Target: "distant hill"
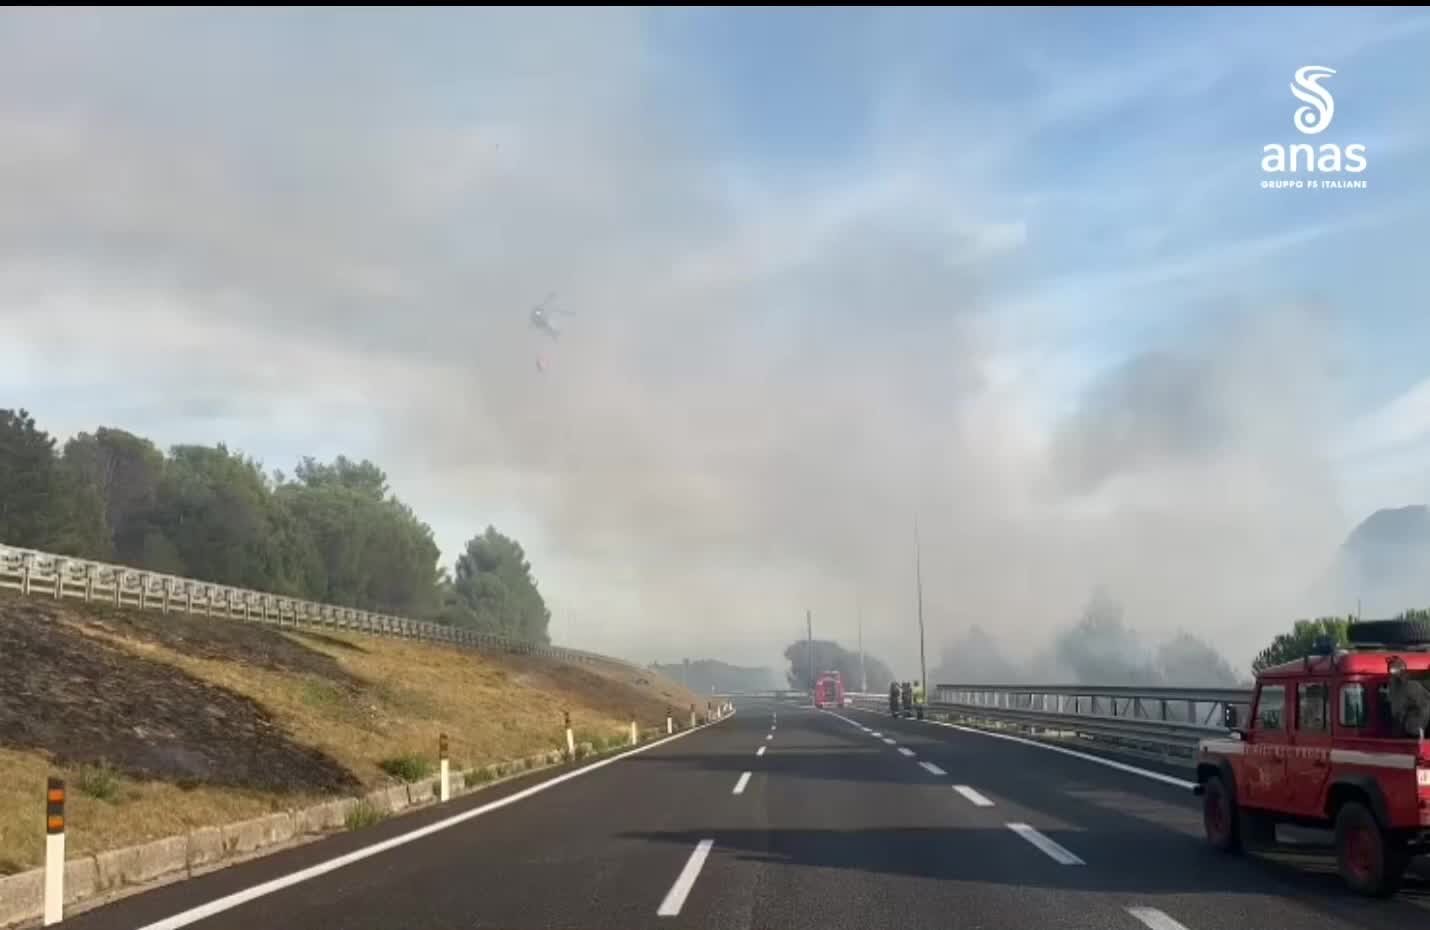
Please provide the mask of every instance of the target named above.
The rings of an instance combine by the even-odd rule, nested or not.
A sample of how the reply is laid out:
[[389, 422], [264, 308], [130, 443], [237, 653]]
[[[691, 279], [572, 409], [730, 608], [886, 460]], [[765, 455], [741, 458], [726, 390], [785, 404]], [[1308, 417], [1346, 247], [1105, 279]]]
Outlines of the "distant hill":
[[772, 669], [759, 667], [741, 667], [710, 659], [702, 659], [668, 664], [652, 663], [651, 668], [699, 695], [715, 692], [775, 690], [784, 687]]
[[1326, 579], [1316, 592], [1326, 614], [1353, 611], [1359, 597], [1362, 616], [1368, 618], [1389, 617], [1407, 609], [1430, 606], [1430, 509], [1422, 504], [1376, 511], [1352, 531], [1338, 552]]

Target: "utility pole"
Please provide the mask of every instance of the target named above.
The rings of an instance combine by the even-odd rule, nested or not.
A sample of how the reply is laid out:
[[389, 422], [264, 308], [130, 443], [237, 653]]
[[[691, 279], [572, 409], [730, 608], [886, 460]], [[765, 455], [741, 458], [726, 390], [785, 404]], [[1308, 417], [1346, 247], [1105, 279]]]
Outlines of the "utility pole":
[[812, 611], [807, 608], [807, 653], [808, 655], [809, 685], [812, 695], [815, 682], [814, 657], [812, 642]]
[[921, 552], [917, 517], [915, 517], [914, 532], [915, 538], [917, 608], [920, 636], [920, 659], [921, 683], [925, 701], [929, 700], [928, 696], [925, 651], [925, 640], [921, 572]]
[[858, 630], [858, 639], [860, 658], [860, 693], [867, 693], [867, 675], [865, 669], [865, 657], [864, 648], [862, 644], [862, 604], [856, 594], [856, 614]]

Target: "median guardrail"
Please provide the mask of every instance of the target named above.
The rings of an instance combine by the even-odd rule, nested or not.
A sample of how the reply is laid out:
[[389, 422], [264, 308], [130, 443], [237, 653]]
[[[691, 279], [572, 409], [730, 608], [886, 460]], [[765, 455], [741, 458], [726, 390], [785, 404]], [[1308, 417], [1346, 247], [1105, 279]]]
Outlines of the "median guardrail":
[[810, 695], [808, 691], [798, 690], [766, 690], [762, 691], [727, 691], [717, 692], [712, 696], [725, 698], [734, 697], [756, 698], [770, 700], [799, 700], [810, 701]]
[[310, 601], [123, 566], [0, 544], [0, 587], [31, 595], [98, 601], [120, 606], [217, 616], [275, 625], [349, 631], [371, 635], [424, 640], [482, 651], [537, 655], [570, 662], [598, 662], [618, 665], [644, 674], [649, 671], [631, 662], [578, 649], [537, 644], [449, 625]]
[[[1095, 743], [1106, 748], [1176, 764], [1192, 764], [1200, 739], [1224, 733], [1223, 716], [1225, 706], [1237, 706], [1241, 719], [1246, 719], [1252, 696], [1250, 689], [1067, 685], [1002, 685], [938, 684], [925, 708], [928, 715], [972, 726], [1021, 732], [1034, 737]], [[854, 703], [865, 709], [888, 713], [887, 696], [857, 695]]]

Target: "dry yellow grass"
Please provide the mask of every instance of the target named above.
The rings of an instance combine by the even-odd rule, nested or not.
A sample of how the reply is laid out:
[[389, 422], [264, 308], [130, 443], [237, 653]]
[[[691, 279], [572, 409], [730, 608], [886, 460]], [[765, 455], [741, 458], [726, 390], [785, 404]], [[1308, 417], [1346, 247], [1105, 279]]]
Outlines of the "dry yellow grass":
[[[633, 714], [642, 728], [662, 726], [668, 705], [683, 721], [693, 703], [703, 712], [706, 702], [656, 674], [602, 665], [568, 664], [525, 656], [489, 656], [421, 643], [326, 632], [314, 635], [218, 619], [134, 616], [129, 612], [50, 603], [43, 606], [47, 626], [118, 656], [129, 656], [144, 668], [198, 682], [254, 704], [271, 719], [282, 740], [304, 752], [316, 751], [369, 787], [393, 781], [378, 765], [384, 759], [415, 754], [436, 765], [439, 735], [447, 733], [454, 769], [461, 770], [564, 746], [563, 711], [568, 710], [580, 738], [626, 739]], [[321, 790], [298, 787], [280, 794], [202, 780], [158, 780], [121, 772], [104, 801], [80, 791], [80, 760], [54, 758], [53, 747], [41, 746], [0, 747], [0, 875], [41, 862], [43, 790], [46, 775], [61, 774], [70, 783], [68, 850], [79, 855], [307, 804], [322, 798]], [[295, 648], [315, 661], [295, 668], [270, 658]], [[183, 625], [183, 636], [153, 636], [156, 621]], [[106, 689], [103, 680], [68, 682], [75, 688]], [[15, 600], [0, 600], [0, 623], [5, 623]]]
[[[314, 675], [296, 676], [217, 661], [190, 658], [159, 646], [142, 646], [148, 656], [173, 664], [199, 678], [255, 699], [275, 715], [297, 742], [318, 748], [339, 761], [368, 785], [389, 780], [377, 765], [382, 759], [415, 754], [436, 762], [440, 734], [447, 733], [453, 767], [460, 769], [564, 746], [564, 710], [570, 709], [573, 727], [582, 733], [627, 734], [632, 712], [644, 726], [663, 721], [667, 702], [659, 695], [625, 687], [588, 668], [517, 656], [494, 658], [404, 641], [374, 642], [360, 636], [340, 638], [368, 651], [350, 651], [319, 641], [310, 645], [329, 654], [367, 686], [353, 691]], [[692, 699], [673, 685], [665, 690], [687, 708]]]
[[281, 799], [264, 793], [231, 788], [199, 787], [187, 790], [166, 782], [133, 780], [121, 776], [115, 801], [90, 798], [78, 789], [80, 766], [55, 766], [43, 755], [0, 748], [0, 876], [39, 865], [44, 859], [44, 788], [48, 776], [57, 775], [66, 779], [67, 857], [74, 857], [185, 832], [196, 827], [245, 819], [322, 800], [318, 795], [288, 795]]

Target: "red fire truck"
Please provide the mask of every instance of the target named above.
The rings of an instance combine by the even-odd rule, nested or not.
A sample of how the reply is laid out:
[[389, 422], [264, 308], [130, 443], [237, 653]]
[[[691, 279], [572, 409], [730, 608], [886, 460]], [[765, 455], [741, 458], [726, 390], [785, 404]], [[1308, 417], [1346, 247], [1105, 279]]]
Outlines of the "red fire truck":
[[842, 707], [844, 703], [844, 690], [840, 672], [836, 671], [821, 672], [816, 681], [814, 695], [814, 703], [816, 707], [821, 709], [827, 706]]

